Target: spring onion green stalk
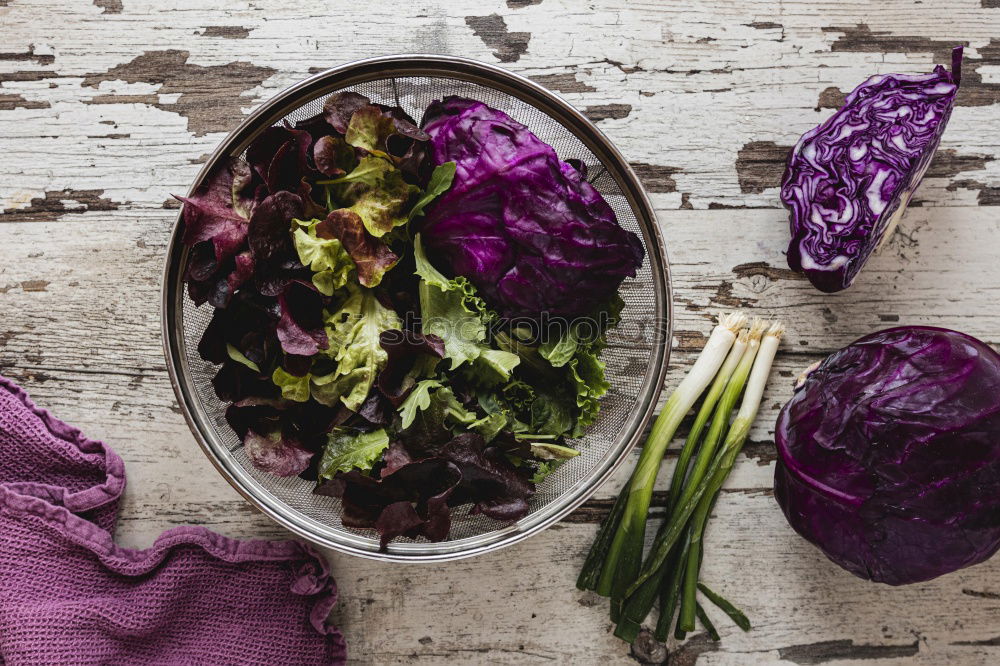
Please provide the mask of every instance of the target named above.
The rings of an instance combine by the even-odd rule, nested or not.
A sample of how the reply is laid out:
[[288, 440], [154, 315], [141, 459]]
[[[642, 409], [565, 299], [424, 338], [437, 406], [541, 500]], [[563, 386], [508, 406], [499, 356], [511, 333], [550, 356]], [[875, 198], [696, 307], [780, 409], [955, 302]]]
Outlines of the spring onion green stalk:
[[618, 495], [609, 513], [602, 523], [576, 583], [577, 587], [582, 590], [595, 590], [602, 568], [603, 562], [611, 543], [615, 531], [625, 509], [627, 494], [627, 485]]
[[608, 550], [596, 588], [599, 594], [621, 601], [641, 565], [645, 531], [645, 524], [653, 489], [662, 458], [681, 421], [717, 374], [746, 319], [743, 314], [721, 315], [706, 345], [688, 374], [669, 398], [654, 424], [629, 483], [625, 508]]
[[704, 596], [729, 616], [736, 625], [745, 632], [751, 630], [751, 624], [749, 620], [743, 612], [734, 606], [727, 600], [713, 591], [702, 583], [698, 583], [698, 588]]
[[[693, 481], [686, 486], [677, 506], [673, 509], [662, 539], [658, 539], [628, 592], [632, 593], [656, 573], [666, 560], [689, 520], [706, 494], [711, 499], [719, 492], [748, 436], [752, 424], [756, 416], [767, 380], [784, 328], [782, 324], [776, 323], [770, 326], [760, 342], [749, 377], [745, 379], [746, 391], [739, 410], [726, 436], [725, 442], [705, 472], [705, 476], [699, 481]], [[737, 381], [744, 367], [744, 362], [751, 354], [750, 347], [730, 381], [730, 385]], [[695, 537], [692, 533], [692, 552]]]
[[695, 602], [695, 612], [699, 621], [701, 622], [712, 640], [717, 642], [721, 640], [720, 636], [714, 625], [708, 617], [700, 603]]
[[671, 623], [675, 614], [680, 597], [683, 568], [678, 565], [686, 561], [689, 543], [689, 531], [679, 546], [679, 556], [674, 560], [670, 575], [665, 586], [661, 589], [660, 612], [654, 633], [655, 639], [662, 642], [667, 640]]

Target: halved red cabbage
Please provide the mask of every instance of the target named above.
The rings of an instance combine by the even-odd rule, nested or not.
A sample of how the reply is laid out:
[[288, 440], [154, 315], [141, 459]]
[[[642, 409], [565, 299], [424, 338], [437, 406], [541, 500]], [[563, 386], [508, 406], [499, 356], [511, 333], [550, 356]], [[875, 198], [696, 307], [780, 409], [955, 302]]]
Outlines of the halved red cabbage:
[[453, 275], [466, 276], [493, 306], [507, 316], [536, 318], [543, 312], [569, 316], [587, 314], [614, 295], [624, 278], [634, 276], [645, 256], [639, 237], [619, 226], [614, 212], [600, 194], [570, 164], [560, 161], [553, 148], [504, 113], [473, 100], [453, 97], [429, 105], [422, 124], [431, 138], [432, 159], [437, 165], [453, 161], [457, 166], [454, 184], [430, 209], [421, 235], [429, 253], [439, 267], [449, 267]]
[[862, 578], [897, 585], [926, 580], [986, 560], [1000, 548], [1000, 354], [979, 340], [955, 331], [928, 327], [899, 327], [868, 335], [828, 357], [808, 375], [781, 412], [776, 425], [776, 443], [779, 457], [775, 475], [775, 496], [792, 527], [840, 566]]
[[952, 73], [939, 65], [931, 74], [917, 75], [888, 74], [872, 76], [847, 96], [844, 106], [825, 122], [802, 136], [790, 154], [781, 189], [781, 199], [790, 211], [791, 241], [786, 256], [791, 269], [805, 274], [816, 288], [825, 292], [837, 292], [849, 286], [868, 259], [897, 224], [930, 163], [952, 111], [960, 80], [962, 46], [953, 50]]

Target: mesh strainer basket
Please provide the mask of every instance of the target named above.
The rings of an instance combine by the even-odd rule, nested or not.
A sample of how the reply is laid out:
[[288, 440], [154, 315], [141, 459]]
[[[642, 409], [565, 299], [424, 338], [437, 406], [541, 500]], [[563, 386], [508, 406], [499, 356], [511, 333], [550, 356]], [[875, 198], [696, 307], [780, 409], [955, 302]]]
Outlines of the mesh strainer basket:
[[199, 358], [197, 344], [212, 315], [210, 305], [196, 307], [186, 296], [182, 277], [188, 253], [181, 242], [180, 215], [170, 242], [164, 279], [162, 322], [167, 365], [178, 402], [197, 440], [218, 470], [249, 502], [287, 529], [316, 544], [352, 554], [383, 560], [426, 561], [455, 559], [488, 552], [519, 541], [561, 519], [588, 498], [626, 457], [650, 418], [666, 368], [672, 319], [668, 269], [653, 210], [635, 174], [609, 140], [586, 118], [560, 98], [527, 79], [483, 63], [445, 56], [410, 55], [373, 58], [331, 69], [288, 88], [255, 111], [221, 143], [200, 172], [195, 185], [220, 161], [243, 153], [250, 142], [266, 128], [286, 120], [292, 123], [320, 112], [325, 98], [336, 91], [355, 90], [382, 104], [399, 105], [418, 121], [429, 102], [450, 95], [469, 97], [506, 112], [554, 148], [562, 160], [575, 158], [586, 164], [589, 179], [615, 211], [622, 226], [640, 235], [647, 257], [636, 278], [624, 282], [621, 293], [626, 304], [620, 325], [609, 333], [607, 348], [602, 354], [611, 388], [603, 401], [599, 420], [582, 439], [570, 443], [582, 452], [539, 484], [528, 515], [512, 525], [468, 513], [469, 506], [453, 508], [451, 533], [444, 542], [397, 540], [381, 553], [375, 532], [342, 527], [340, 500], [312, 494], [313, 483], [299, 478], [280, 478], [257, 470], [250, 462], [239, 440], [223, 418], [226, 405], [215, 396], [211, 382], [217, 368]]

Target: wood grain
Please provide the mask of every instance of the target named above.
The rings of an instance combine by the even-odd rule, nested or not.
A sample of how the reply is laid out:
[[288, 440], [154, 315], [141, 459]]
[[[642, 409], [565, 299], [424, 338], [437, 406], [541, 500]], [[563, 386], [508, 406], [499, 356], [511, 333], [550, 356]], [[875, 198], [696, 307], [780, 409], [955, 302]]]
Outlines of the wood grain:
[[[196, 522], [233, 536], [281, 538], [285, 534], [241, 500], [206, 462], [182, 420], [166, 375], [159, 337], [159, 284], [162, 261], [177, 208], [170, 195], [183, 192], [223, 134], [254, 106], [309, 73], [356, 58], [391, 52], [442, 52], [499, 62], [562, 94], [600, 126], [630, 160], [651, 193], [669, 251], [677, 312], [669, 386], [689, 367], [718, 309], [744, 308], [785, 319], [790, 328], [758, 421], [709, 530], [707, 582], [748, 610], [755, 629], [746, 635], [720, 620], [721, 645], [698, 633], [682, 647], [669, 644], [673, 664], [991, 664], [1000, 661], [998, 562], [990, 562], [934, 581], [898, 589], [864, 583], [840, 571], [788, 529], [771, 496], [774, 417], [801, 369], [864, 333], [894, 325], [923, 323], [952, 327], [1000, 345], [998, 238], [1000, 193], [1000, 10], [992, 0], [962, 0], [950, 3], [766, 0], [707, 2], [528, 0], [318, 5], [300, 0], [279, 3], [122, 0], [64, 3], [47, 0], [0, 0], [0, 155], [0, 372], [25, 385], [37, 402], [112, 445], [126, 460], [130, 478], [118, 539], [141, 548], [167, 527]], [[354, 663], [661, 663], [665, 647], [647, 641], [630, 648], [613, 639], [604, 601], [574, 589], [573, 580], [598, 522], [623, 479], [620, 474], [568, 520], [521, 544], [474, 560], [419, 567], [382, 564], [331, 554], [343, 597], [334, 618], [345, 629]], [[963, 89], [940, 151], [899, 230], [848, 293], [824, 296], [786, 268], [787, 218], [776, 195], [785, 153], [801, 133], [825, 119], [852, 88], [874, 72], [927, 71], [958, 43], [967, 45]]]

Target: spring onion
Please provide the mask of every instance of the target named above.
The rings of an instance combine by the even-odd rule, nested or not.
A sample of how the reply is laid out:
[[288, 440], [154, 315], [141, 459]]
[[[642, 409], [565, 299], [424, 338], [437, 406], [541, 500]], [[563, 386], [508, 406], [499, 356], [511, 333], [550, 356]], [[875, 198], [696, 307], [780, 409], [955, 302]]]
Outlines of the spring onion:
[[692, 368], [669, 398], [655, 422], [627, 488], [625, 506], [603, 562], [595, 590], [600, 594], [620, 600], [641, 566], [645, 532], [645, 524], [655, 482], [663, 456], [682, 420], [717, 374], [746, 319], [743, 314], [727, 314], [721, 316], [708, 341]]
[[[708, 519], [755, 419], [784, 327], [756, 320], [746, 329], [747, 317], [737, 314], [722, 316], [690, 372], [672, 394], [654, 424], [634, 472], [602, 524], [576, 585], [611, 597], [611, 614], [617, 637], [633, 642], [657, 599], [661, 610], [654, 634], [658, 640], [665, 640], [677, 614], [674, 636], [680, 640], [694, 629], [697, 618], [715, 640], [719, 636], [696, 596], [698, 590], [744, 629], [750, 628], [748, 619], [730, 603], [698, 581], [703, 556], [703, 537]], [[666, 518], [658, 529], [648, 556], [643, 559], [646, 517], [661, 459], [681, 423], [700, 397], [700, 404], [673, 471], [667, 501]]]

